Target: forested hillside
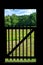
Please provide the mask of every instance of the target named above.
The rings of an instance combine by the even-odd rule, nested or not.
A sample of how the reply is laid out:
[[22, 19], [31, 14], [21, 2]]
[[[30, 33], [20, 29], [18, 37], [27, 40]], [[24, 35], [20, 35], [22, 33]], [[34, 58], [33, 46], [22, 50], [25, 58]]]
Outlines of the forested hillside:
[[36, 26], [37, 25], [36, 18], [36, 13], [31, 13], [33, 14], [27, 15], [18, 16], [14, 14], [11, 16], [7, 15], [9, 16], [5, 16], [5, 20], [4, 18], [5, 22], [5, 27], [6, 27], [10, 26], [8, 27], [14, 26], [12, 27], [19, 26]]

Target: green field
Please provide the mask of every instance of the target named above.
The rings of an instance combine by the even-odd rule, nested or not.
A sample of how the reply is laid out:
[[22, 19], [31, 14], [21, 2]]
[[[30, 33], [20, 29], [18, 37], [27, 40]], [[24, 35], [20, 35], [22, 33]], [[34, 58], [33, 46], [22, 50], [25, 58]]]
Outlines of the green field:
[[33, 59], [26, 59], [28, 60], [24, 59], [25, 60], [21, 59], [19, 60], [18, 58], [17, 60], [15, 59], [11, 60], [13, 59], [5, 59], [5, 63], [6, 62], [10, 63], [17, 62], [15, 63], [20, 62], [18, 63], [23, 62], [23, 63], [28, 62], [29, 63], [36, 62], [36, 58], [31, 58]]
[[[19, 31], [17, 28], [16, 34], [14, 29], [13, 31], [13, 49], [16, 45], [15, 43], [16, 41], [18, 45], [19, 41]], [[34, 32], [32, 32], [31, 37], [31, 56], [35, 57], [34, 56]], [[27, 37], [27, 45], [28, 43], [27, 49], [27, 53], [28, 51], [27, 56], [30, 56], [30, 37], [31, 36]], [[10, 28], [9, 32], [9, 36], [10, 46], [10, 52], [12, 49], [12, 30]], [[23, 41], [20, 46], [20, 56], [23, 56]], [[18, 57], [19, 55], [19, 47], [17, 47], [17, 49], [13, 52], [13, 56], [16, 56], [16, 52]], [[24, 41], [24, 56], [26, 56], [26, 38]], [[23, 32], [22, 29], [20, 29], [20, 42], [23, 38], [22, 36]], [[8, 48], [8, 28], [7, 31], [7, 55], [9, 53]], [[22, 58], [21, 60], [17, 59], [19, 60], [15, 60], [14, 62], [20, 62], [18, 61], [23, 62]], [[24, 29], [24, 38], [26, 35], [26, 29]], [[27, 34], [31, 31], [28, 29], [27, 32]], [[7, 60], [4, 61], [6, 62], [11, 61], [7, 59]], [[29, 59], [28, 62], [25, 58], [24, 61], [25, 63], [27, 61], [28, 63]], [[33, 62], [37, 60], [32, 60]], [[16, 40], [16, 36], [17, 34], [17, 38]], [[12, 54], [9, 55], [12, 56]], [[30, 59], [30, 61], [31, 61], [31, 60]], [[12, 62], [13, 62], [13, 61], [12, 60]]]

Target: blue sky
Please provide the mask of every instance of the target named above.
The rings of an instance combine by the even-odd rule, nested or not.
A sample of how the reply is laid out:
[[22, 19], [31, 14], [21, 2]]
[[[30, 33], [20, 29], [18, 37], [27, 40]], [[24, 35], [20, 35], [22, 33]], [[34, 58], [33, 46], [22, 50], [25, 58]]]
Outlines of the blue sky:
[[37, 11], [35, 10], [37, 9], [13, 9], [15, 10], [11, 9], [4, 9], [4, 16], [15, 14], [18, 16], [25, 15], [29, 15]]

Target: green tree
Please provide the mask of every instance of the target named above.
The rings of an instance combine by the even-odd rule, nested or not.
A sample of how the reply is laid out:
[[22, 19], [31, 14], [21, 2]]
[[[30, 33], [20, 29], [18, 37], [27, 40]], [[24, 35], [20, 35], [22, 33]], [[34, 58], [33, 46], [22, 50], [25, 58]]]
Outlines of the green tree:
[[16, 25], [18, 21], [18, 18], [14, 13], [11, 17], [11, 22], [14, 28], [15, 24]]
[[32, 26], [36, 26], [36, 13], [34, 13], [29, 16], [30, 25]]
[[11, 21], [10, 16], [6, 16], [5, 19], [5, 25], [6, 27], [11, 26]]
[[14, 26], [12, 27], [17, 26], [36, 26], [37, 22], [36, 24], [36, 13], [33, 13], [29, 15], [18, 16], [14, 14], [11, 16], [5, 16], [5, 25], [6, 27], [10, 26]]

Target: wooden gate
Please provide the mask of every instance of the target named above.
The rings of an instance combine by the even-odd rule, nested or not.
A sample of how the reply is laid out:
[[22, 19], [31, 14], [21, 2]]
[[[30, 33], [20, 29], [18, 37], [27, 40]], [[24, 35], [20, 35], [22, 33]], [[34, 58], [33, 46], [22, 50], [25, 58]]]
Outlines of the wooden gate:
[[35, 51], [34, 47], [35, 39], [35, 27], [14, 27], [14, 29], [8, 28], [10, 29], [6, 29], [6, 58], [10, 59], [11, 57], [12, 61], [14, 58], [15, 60], [20, 59], [18, 60], [22, 59], [22, 60], [26, 59], [27, 61], [28, 58], [33, 59], [31, 58], [35, 58]]

